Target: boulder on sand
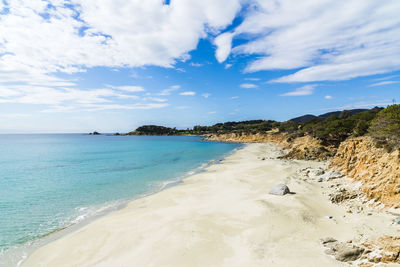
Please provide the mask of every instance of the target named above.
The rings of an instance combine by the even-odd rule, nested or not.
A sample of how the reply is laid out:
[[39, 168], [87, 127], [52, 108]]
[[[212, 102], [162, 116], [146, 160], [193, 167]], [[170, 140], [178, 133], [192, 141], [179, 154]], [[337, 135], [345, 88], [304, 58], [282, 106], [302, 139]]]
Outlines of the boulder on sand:
[[288, 187], [284, 184], [278, 184], [271, 188], [271, 191], [270, 189], [269, 194], [276, 195], [284, 195], [290, 193], [290, 191]]
[[340, 242], [332, 238], [325, 238], [327, 239], [322, 239], [321, 241], [324, 246], [328, 248], [329, 249], [325, 251], [326, 254], [334, 256], [336, 260], [343, 262], [347, 262], [354, 261], [360, 258], [365, 250], [364, 248], [358, 247], [353, 245], [349, 243]]

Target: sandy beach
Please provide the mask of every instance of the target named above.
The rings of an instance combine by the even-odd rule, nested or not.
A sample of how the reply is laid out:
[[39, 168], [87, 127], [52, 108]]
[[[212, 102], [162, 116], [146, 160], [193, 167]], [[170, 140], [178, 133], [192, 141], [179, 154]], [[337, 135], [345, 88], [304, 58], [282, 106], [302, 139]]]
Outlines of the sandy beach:
[[[283, 152], [273, 144], [263, 144], [251, 144], [229, 156], [219, 164], [214, 164], [202, 172], [185, 179], [183, 183], [147, 197], [133, 201], [124, 208], [97, 219], [74, 232], [68, 234], [34, 251], [21, 266], [216, 266], [349, 266], [324, 253], [326, 248], [320, 242], [321, 238], [331, 237], [343, 241], [358, 238], [375, 239], [385, 234], [396, 234], [397, 228], [390, 226], [392, 217], [384, 213], [367, 214], [367, 212], [348, 213], [346, 207], [331, 203], [326, 194], [331, 189], [328, 182], [320, 183], [303, 179], [299, 175], [299, 170], [309, 167], [316, 168], [326, 166], [324, 162], [280, 160], [276, 158]], [[293, 194], [279, 196], [267, 194], [270, 188], [279, 183], [287, 184]]]

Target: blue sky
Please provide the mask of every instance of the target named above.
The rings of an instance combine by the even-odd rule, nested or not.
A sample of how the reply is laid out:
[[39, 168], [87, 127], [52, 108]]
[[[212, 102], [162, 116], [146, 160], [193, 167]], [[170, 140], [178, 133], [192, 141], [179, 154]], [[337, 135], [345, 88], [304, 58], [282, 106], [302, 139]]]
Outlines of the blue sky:
[[231, 0], [228, 5], [223, 0], [172, 0], [168, 3], [158, 0], [128, 1], [122, 6], [111, 0], [14, 1], [10, 0], [0, 2], [0, 88], [0, 133], [51, 132], [126, 132], [144, 124], [154, 124], [184, 128], [226, 121], [257, 119], [285, 120], [308, 113], [319, 114], [335, 110], [385, 106], [400, 98], [400, 19], [396, 11], [400, 10], [399, 1], [350, 0], [345, 5], [329, 0], [307, 0], [300, 3], [288, 0]]

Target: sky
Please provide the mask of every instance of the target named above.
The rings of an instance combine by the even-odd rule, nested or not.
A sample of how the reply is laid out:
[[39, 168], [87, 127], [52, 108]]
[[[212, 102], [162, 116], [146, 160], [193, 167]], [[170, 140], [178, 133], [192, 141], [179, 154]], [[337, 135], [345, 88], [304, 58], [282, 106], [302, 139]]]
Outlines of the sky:
[[400, 1], [396, 0], [301, 0], [106, 0], [0, 0], [0, 133], [32, 133], [127, 132], [147, 123], [189, 129], [195, 125], [209, 125], [219, 122], [258, 119], [270, 119], [282, 121], [305, 114], [320, 114], [336, 110], [385, 106], [400, 100]]

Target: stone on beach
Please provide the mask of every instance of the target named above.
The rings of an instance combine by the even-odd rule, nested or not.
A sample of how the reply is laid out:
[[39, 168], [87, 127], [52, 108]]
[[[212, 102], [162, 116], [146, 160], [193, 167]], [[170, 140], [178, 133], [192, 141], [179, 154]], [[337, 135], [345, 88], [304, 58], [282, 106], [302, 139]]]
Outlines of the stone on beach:
[[329, 171], [331, 172], [327, 172], [320, 176], [322, 177], [319, 177], [326, 181], [328, 181], [332, 179], [335, 179], [343, 177], [344, 175], [339, 172], [335, 171]]
[[326, 238], [326, 240], [321, 240], [324, 245], [324, 246], [328, 248], [329, 249], [325, 251], [326, 254], [334, 256], [336, 260], [343, 262], [347, 262], [356, 260], [361, 257], [361, 256], [365, 250], [365, 249], [348, 243], [340, 242], [339, 242], [332, 238]]
[[365, 250], [363, 248], [346, 246], [342, 246], [337, 252], [336, 256], [335, 254], [335, 259], [339, 261], [345, 262], [357, 260]]
[[331, 237], [329, 237], [321, 239], [321, 243], [324, 244], [335, 242], [337, 242], [337, 240]]
[[270, 189], [269, 194], [276, 195], [284, 195], [290, 193], [290, 191], [288, 187], [284, 184], [278, 184], [271, 188], [271, 191]]

